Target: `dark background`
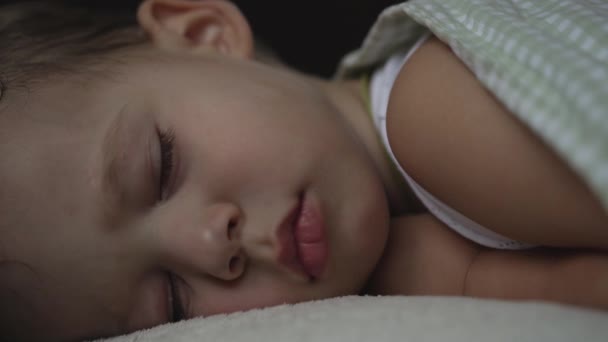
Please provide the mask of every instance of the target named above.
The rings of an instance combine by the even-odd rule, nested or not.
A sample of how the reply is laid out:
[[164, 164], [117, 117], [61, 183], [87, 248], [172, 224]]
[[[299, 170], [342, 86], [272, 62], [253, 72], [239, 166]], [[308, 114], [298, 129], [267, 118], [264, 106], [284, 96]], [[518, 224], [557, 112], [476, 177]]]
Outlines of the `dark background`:
[[275, 1], [235, 0], [237, 4], [249, 19], [255, 33], [277, 51], [284, 61], [301, 70], [325, 76], [332, 75], [341, 57], [346, 53], [359, 47], [367, 32], [382, 10], [390, 5], [402, 1], [394, 0], [346, 0], [322, 1], [318, 0], [304, 1]]
[[[341, 57], [346, 53], [358, 47], [382, 9], [401, 0], [333, 0], [328, 1], [314, 0], [307, 1], [289, 0], [233, 0], [241, 9], [250, 22], [255, 34], [275, 50], [286, 63], [303, 71], [327, 77], [332, 75]], [[90, 0], [80, 2], [92, 7], [97, 6], [101, 8], [120, 10], [124, 9], [134, 11], [140, 0]]]

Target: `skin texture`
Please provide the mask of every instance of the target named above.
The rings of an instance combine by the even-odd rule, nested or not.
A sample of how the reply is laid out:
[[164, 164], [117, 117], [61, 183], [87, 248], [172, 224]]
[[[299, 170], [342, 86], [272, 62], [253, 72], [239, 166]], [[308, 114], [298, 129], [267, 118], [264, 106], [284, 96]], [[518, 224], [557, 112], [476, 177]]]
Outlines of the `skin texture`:
[[[167, 291], [168, 273], [174, 275], [187, 318], [356, 293], [360, 290], [381, 255], [387, 237], [389, 212], [381, 169], [372, 158], [379, 146], [375, 140], [366, 141], [360, 137], [369, 135], [364, 108], [348, 89], [251, 61], [251, 36], [245, 21], [228, 2], [148, 1], [141, 6], [139, 19], [155, 44], [129, 52], [131, 59], [119, 66], [109, 66], [103, 78], [85, 76], [68, 79], [52, 79], [20, 104], [17, 98], [3, 117], [1, 151], [12, 167], [1, 168], [2, 192], [0, 198], [2, 255], [5, 262], [18, 261], [2, 271], [3, 308], [28, 308], [22, 312], [2, 312], [3, 330], [30, 339], [60, 340], [120, 334], [168, 322]], [[318, 202], [327, 230], [330, 257], [324, 274], [312, 281], [285, 268], [278, 261], [277, 228], [303, 193]], [[160, 162], [159, 131], [174, 134], [174, 170], [166, 189], [159, 189]]]
[[[428, 215], [392, 219], [389, 245], [389, 208], [399, 215], [410, 190], [399, 188], [354, 83], [329, 83], [287, 70], [268, 67], [251, 60], [252, 46], [250, 29], [236, 8], [224, 1], [147, 0], [139, 9], [138, 18], [153, 44], [128, 51], [123, 63], [104, 66], [100, 78], [87, 75], [51, 78], [24, 98], [11, 99], [0, 116], [0, 152], [12, 167], [0, 167], [0, 236], [2, 331], [31, 340], [61, 340], [120, 334], [168, 322], [167, 291], [168, 273], [174, 277], [189, 318], [360, 292], [375, 267], [368, 291], [385, 294], [443, 294], [509, 298], [539, 298], [595, 306], [607, 282], [605, 254], [571, 254], [557, 263], [550, 254], [487, 251], [459, 236]], [[424, 186], [458, 210], [505, 235], [531, 242], [564, 247], [605, 247], [605, 214], [576, 177], [544, 149], [517, 125], [500, 125], [508, 114], [496, 106], [444, 46], [426, 47], [412, 57], [411, 72], [397, 81], [389, 109], [389, 134], [399, 161]], [[311, 281], [284, 268], [277, 261], [276, 229], [303, 193], [318, 202], [328, 231], [329, 265], [322, 276]], [[554, 208], [536, 207], [553, 201], [519, 202], [531, 192], [503, 192], [521, 198], [500, 197], [507, 206], [492, 201], [496, 192], [487, 182], [516, 165], [528, 165], [532, 171], [560, 180], [545, 187], [573, 195], [560, 198], [569, 224], [585, 219], [586, 234], [579, 234], [566, 223], [553, 235]], [[513, 130], [496, 135], [539, 154], [532, 164], [511, 162], [487, 174], [470, 165], [496, 165], [487, 150], [475, 150], [481, 138], [463, 115], [485, 114], [471, 109], [482, 107], [496, 119], [489, 126]], [[174, 170], [165, 187], [161, 186], [159, 132], [174, 136]], [[567, 286], [567, 280], [590, 272], [597, 274], [592, 289]], [[538, 289], [559, 279], [563, 285], [546, 297]], [[455, 120], [446, 127], [432, 121], [450, 110]], [[442, 84], [444, 99], [419, 102]], [[521, 183], [524, 172], [510, 172], [512, 182]], [[436, 70], [420, 61], [427, 61], [445, 68]], [[514, 290], [503, 284], [528, 284]], [[573, 291], [582, 296], [569, 300], [566, 296]], [[452, 170], [451, 178], [438, 171]], [[469, 103], [478, 104], [469, 108], [456, 106]], [[491, 220], [501, 216], [507, 224]], [[449, 144], [471, 142], [470, 146]], [[513, 215], [524, 209], [527, 215]]]
[[422, 45], [400, 71], [392, 91], [387, 114], [387, 126], [390, 143], [397, 159], [404, 169], [425, 188], [450, 206], [486, 227], [505, 236], [543, 247], [531, 250], [515, 251], [493, 250], [479, 246], [453, 232], [441, 222], [427, 214], [408, 217], [393, 218], [387, 249], [370, 283], [369, 290], [375, 293], [389, 293], [461, 295], [497, 298], [547, 300], [608, 310], [608, 228], [608, 216], [598, 200], [573, 171], [496, 100], [444, 43], [433, 37]]
[[387, 295], [432, 295], [467, 296], [508, 300], [524, 300], [547, 301], [606, 310], [608, 309], [608, 253], [591, 249], [572, 249], [538, 248], [520, 251], [498, 250], [482, 247], [462, 237], [429, 214], [425, 213], [392, 218], [389, 240], [382, 258], [374, 272], [366, 289], [367, 293]]
[[[401, 165], [427, 190], [464, 215], [504, 236], [537, 245], [560, 247], [575, 247], [608, 249], [608, 216], [599, 201], [573, 170], [487, 91], [469, 70], [453, 53], [448, 46], [435, 37], [420, 47], [401, 71], [393, 87], [387, 116], [389, 140]], [[450, 177], [444, 176], [447, 169]]]

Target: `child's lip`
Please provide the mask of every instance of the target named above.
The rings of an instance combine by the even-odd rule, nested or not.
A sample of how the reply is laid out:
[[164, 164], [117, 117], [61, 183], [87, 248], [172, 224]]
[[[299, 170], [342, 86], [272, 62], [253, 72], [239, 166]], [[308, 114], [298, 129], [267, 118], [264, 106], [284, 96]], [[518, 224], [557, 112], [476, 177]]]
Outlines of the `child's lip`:
[[293, 233], [295, 237], [298, 257], [307, 274], [314, 279], [320, 278], [325, 271], [329, 252], [323, 215], [319, 203], [313, 195], [309, 193], [302, 198], [299, 214], [294, 224], [294, 229]]
[[296, 243], [293, 228], [301, 210], [301, 196], [296, 203], [289, 210], [281, 222], [276, 233], [276, 238], [279, 246], [277, 259], [280, 264], [286, 267], [299, 276], [308, 280], [308, 277], [301, 262], [298, 257]]
[[279, 243], [278, 259], [279, 263], [285, 266], [300, 276], [306, 278], [307, 280], [320, 278], [325, 268], [327, 262], [328, 250], [323, 219], [319, 208], [316, 201], [313, 200], [309, 194], [303, 193], [293, 207], [290, 209], [278, 228], [277, 235], [277, 239]]

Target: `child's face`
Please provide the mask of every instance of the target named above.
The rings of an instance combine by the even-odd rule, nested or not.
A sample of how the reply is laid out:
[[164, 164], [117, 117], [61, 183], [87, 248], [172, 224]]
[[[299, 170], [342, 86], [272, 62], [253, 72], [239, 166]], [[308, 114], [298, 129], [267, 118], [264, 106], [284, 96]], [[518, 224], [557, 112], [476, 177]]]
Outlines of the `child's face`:
[[[128, 64], [108, 80], [94, 76], [87, 81], [56, 83], [44, 89], [21, 108], [21, 119], [11, 119], [11, 130], [0, 129], [4, 140], [0, 146], [4, 165], [0, 170], [2, 193], [0, 197], [2, 256], [20, 263], [4, 268], [2, 291], [15, 290], [12, 307], [27, 307], [28, 323], [52, 335], [75, 336], [117, 334], [170, 321], [169, 275], [174, 275], [177, 294], [188, 318], [356, 293], [364, 283], [381, 254], [387, 234], [388, 211], [383, 188], [372, 162], [345, 119], [320, 90], [295, 74], [274, 69], [252, 62], [214, 55], [205, 58], [174, 54]], [[280, 263], [281, 244], [277, 235], [282, 222], [302, 197], [318, 205], [326, 232], [328, 258], [324, 273], [312, 281]], [[169, 148], [159, 143], [159, 132], [170, 132], [173, 138], [173, 172], [160, 170]]]

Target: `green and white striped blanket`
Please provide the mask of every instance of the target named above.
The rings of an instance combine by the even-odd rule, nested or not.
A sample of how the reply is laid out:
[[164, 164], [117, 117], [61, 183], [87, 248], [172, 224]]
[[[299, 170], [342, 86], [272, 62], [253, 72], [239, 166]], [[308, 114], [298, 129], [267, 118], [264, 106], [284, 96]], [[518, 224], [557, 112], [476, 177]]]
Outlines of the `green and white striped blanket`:
[[353, 76], [380, 63], [397, 49], [401, 49], [411, 44], [428, 29], [451, 47], [457, 55], [501, 102], [550, 146], [580, 175], [608, 210], [608, 0], [412, 0], [386, 9], [372, 28], [360, 49], [346, 56], [338, 69], [338, 77]]

